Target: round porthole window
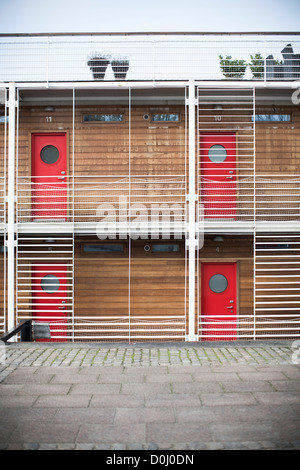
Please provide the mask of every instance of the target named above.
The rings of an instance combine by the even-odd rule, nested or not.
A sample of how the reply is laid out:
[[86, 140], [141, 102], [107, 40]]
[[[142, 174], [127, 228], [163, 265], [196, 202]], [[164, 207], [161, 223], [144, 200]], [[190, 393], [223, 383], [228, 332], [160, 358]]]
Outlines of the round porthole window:
[[57, 148], [55, 146], [51, 145], [46, 145], [48, 146], [43, 147], [40, 153], [41, 160], [45, 163], [47, 164], [51, 164], [55, 163], [58, 160], [59, 156], [59, 152]]
[[43, 291], [47, 293], [51, 293], [56, 292], [59, 288], [59, 280], [55, 275], [49, 274], [45, 276], [44, 276], [41, 281], [41, 287]]
[[145, 245], [144, 247], [144, 251], [149, 252], [150, 250], [150, 246], [149, 245]]
[[208, 156], [210, 160], [214, 163], [218, 164], [224, 162], [227, 156], [227, 152], [224, 146], [217, 144], [214, 145], [209, 148], [208, 152]]
[[212, 276], [209, 281], [209, 286], [211, 290], [215, 293], [221, 293], [225, 291], [228, 285], [228, 282], [225, 276], [221, 274], [216, 274]]

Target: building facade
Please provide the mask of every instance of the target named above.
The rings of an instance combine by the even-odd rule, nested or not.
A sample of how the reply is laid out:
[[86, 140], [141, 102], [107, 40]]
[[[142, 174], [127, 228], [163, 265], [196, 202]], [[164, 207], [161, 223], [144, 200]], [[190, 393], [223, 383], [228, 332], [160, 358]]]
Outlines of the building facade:
[[296, 339], [300, 336], [300, 45], [299, 34], [148, 34], [2, 36], [0, 43], [0, 126], [2, 259], [0, 265], [2, 305], [0, 323], [2, 333], [27, 320], [50, 325], [51, 341], [216, 341]]

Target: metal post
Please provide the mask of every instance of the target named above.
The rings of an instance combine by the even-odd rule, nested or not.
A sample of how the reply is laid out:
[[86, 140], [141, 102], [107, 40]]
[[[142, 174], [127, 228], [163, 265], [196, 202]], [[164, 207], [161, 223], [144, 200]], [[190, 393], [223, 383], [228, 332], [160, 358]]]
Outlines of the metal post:
[[188, 199], [189, 203], [188, 236], [189, 260], [189, 327], [187, 341], [196, 341], [197, 338], [195, 334], [195, 277], [196, 273], [195, 266], [196, 256], [195, 258], [196, 240], [195, 220], [196, 210], [195, 212], [196, 204], [196, 188], [195, 165], [195, 113], [196, 109], [195, 88], [195, 84], [192, 79], [189, 83], [189, 95], [188, 99], [189, 113], [189, 126], [188, 130], [189, 144], [189, 190]]
[[15, 296], [15, 240], [15, 226], [14, 222], [15, 212], [15, 135], [16, 108], [15, 89], [15, 83], [9, 83], [9, 97], [8, 101], [9, 119], [9, 130], [8, 135], [9, 139], [8, 146], [8, 191], [7, 198], [8, 208], [7, 213], [8, 213], [7, 236], [8, 236], [7, 243], [7, 259], [8, 263], [7, 276], [8, 316], [7, 326], [9, 331], [15, 324], [14, 312], [15, 308], [15, 304], [14, 300]]

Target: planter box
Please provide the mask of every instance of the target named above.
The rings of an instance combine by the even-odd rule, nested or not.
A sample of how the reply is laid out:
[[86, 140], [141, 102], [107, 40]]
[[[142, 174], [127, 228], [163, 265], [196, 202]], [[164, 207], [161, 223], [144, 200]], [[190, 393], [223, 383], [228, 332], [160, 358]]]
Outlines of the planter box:
[[105, 58], [94, 58], [90, 60], [87, 63], [90, 68], [91, 69], [93, 74], [93, 78], [97, 80], [99, 79], [103, 80], [105, 78], [105, 74], [108, 66], [110, 62], [109, 59]]
[[113, 70], [115, 79], [119, 79], [123, 80], [126, 79], [127, 72], [129, 68], [129, 61], [125, 60], [121, 61], [123, 60], [117, 61], [119, 60], [114, 60], [111, 62], [112, 70]]

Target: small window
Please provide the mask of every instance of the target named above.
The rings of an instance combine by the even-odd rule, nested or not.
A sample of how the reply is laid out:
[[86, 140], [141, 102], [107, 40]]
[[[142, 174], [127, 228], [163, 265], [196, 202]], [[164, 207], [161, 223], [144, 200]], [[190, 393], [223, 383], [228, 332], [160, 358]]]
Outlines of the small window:
[[226, 160], [227, 156], [227, 152], [224, 146], [217, 144], [211, 146], [208, 151], [208, 156], [210, 160], [214, 163], [218, 164], [223, 162]]
[[48, 146], [43, 147], [40, 153], [40, 156], [43, 162], [47, 164], [51, 164], [56, 163], [59, 157], [59, 152], [57, 148], [55, 146], [51, 145], [46, 145]]
[[272, 115], [264, 114], [256, 114], [255, 116], [255, 120], [258, 122], [290, 122], [291, 120], [291, 115], [287, 114], [270, 114]]
[[123, 122], [124, 120], [124, 115], [122, 114], [84, 114], [83, 117], [83, 122], [91, 122], [110, 123], [114, 123]]
[[83, 248], [84, 253], [105, 253], [103, 254], [110, 253], [124, 253], [124, 245], [122, 244], [110, 244], [112, 245], [106, 244], [85, 244]]
[[211, 290], [215, 293], [220, 293], [224, 292], [227, 288], [228, 286], [228, 282], [225, 276], [221, 274], [216, 274], [212, 276], [209, 281], [209, 286]]
[[7, 116], [0, 116], [0, 124], [2, 124], [6, 122], [8, 123], [9, 121], [9, 117]]
[[54, 275], [50, 274], [46, 275], [41, 279], [41, 287], [43, 291], [47, 293], [51, 293], [55, 292], [59, 290], [60, 283], [58, 278]]
[[179, 115], [178, 113], [174, 114], [173, 113], [171, 114], [152, 114], [151, 119], [154, 122], [179, 122]]
[[176, 253], [180, 252], [180, 245], [178, 244], [153, 244], [152, 247], [152, 253], [171, 253], [176, 252]]

